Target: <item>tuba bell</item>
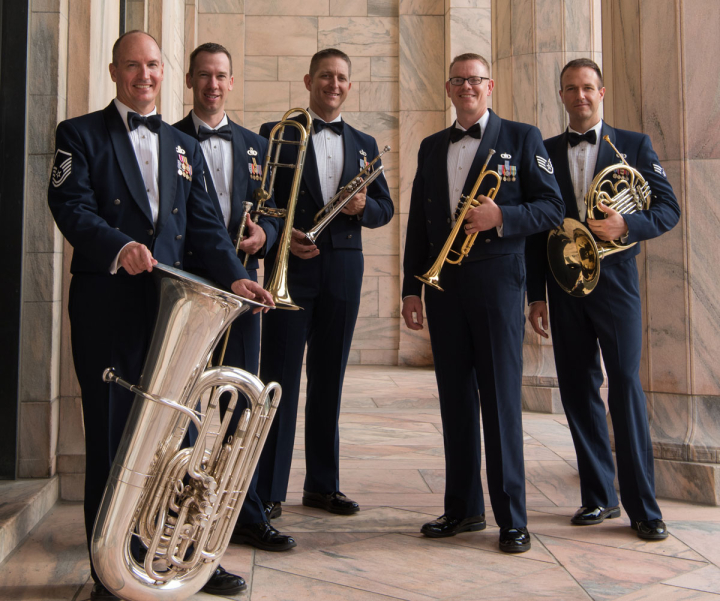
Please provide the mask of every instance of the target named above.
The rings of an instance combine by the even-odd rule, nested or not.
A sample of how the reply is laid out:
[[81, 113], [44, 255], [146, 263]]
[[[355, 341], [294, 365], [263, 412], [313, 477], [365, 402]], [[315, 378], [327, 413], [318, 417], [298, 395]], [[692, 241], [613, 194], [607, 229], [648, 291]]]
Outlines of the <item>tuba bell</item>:
[[[228, 367], [205, 368], [222, 332], [242, 313], [260, 304], [220, 290], [206, 281], [167, 266], [158, 265], [152, 270], [160, 276], [160, 302], [155, 328], [139, 386], [129, 385], [108, 368], [103, 375], [105, 381], [117, 383], [137, 393], [109, 478], [94, 527], [91, 544], [92, 562], [103, 584], [120, 598], [130, 601], [180, 601], [195, 594], [214, 573], [226, 549], [280, 399], [280, 386], [275, 382], [265, 386], [257, 377], [240, 369]], [[241, 395], [247, 403], [235, 432], [228, 437], [227, 429]], [[193, 447], [181, 448], [190, 421], [198, 428], [198, 439]], [[221, 394], [230, 394], [230, 403], [222, 421], [219, 417], [219, 401]], [[193, 411], [201, 397], [209, 398], [204, 416]], [[146, 550], [144, 558], [135, 550], [139, 546]]]
[[[573, 296], [580, 297], [586, 296], [593, 291], [599, 280], [601, 258], [628, 249], [637, 243], [623, 244], [620, 240], [604, 241], [597, 241], [589, 229], [575, 219], [566, 218], [560, 226], [549, 233], [547, 244], [547, 253], [550, 269], [556, 281], [564, 291]], [[650, 207], [651, 188], [639, 171], [629, 165], [623, 156], [612, 143], [607, 134], [602, 138], [612, 147], [621, 162], [606, 167], [595, 176], [585, 197], [588, 218], [597, 219], [605, 215], [597, 207], [602, 204], [622, 214], [630, 214]]]

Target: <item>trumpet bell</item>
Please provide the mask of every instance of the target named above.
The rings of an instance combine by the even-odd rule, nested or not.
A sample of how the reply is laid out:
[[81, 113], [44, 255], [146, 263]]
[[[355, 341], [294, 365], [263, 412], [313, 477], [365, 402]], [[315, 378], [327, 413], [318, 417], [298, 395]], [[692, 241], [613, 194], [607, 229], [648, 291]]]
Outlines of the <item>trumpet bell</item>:
[[445, 291], [439, 284], [439, 270], [435, 272], [431, 273], [432, 269], [422, 276], [416, 275], [416, 279], [417, 279], [425, 284], [434, 288], [440, 291]]
[[575, 297], [584, 297], [591, 293], [598, 283], [600, 272], [600, 261], [601, 255], [597, 245], [590, 231], [581, 222], [567, 217], [560, 226], [550, 232], [547, 245], [547, 253], [550, 269], [557, 282], [564, 291]]

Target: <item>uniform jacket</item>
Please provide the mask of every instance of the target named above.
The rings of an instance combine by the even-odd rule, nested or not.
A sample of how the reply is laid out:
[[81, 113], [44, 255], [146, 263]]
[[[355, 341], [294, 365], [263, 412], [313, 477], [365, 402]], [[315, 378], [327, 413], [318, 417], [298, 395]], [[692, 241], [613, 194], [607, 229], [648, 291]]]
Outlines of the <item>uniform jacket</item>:
[[[463, 195], [469, 194], [477, 180], [490, 149], [496, 150], [486, 170], [498, 172], [506, 167], [515, 168], [515, 181], [502, 181], [495, 201], [503, 213], [503, 236], [499, 236], [495, 228], [479, 233], [465, 262], [480, 260], [496, 255], [524, 253], [526, 236], [548, 229], [563, 221], [563, 203], [538, 129], [530, 125], [501, 119], [492, 111], [463, 190]], [[413, 276], [424, 274], [437, 258], [453, 227], [448, 187], [447, 156], [452, 126], [423, 140], [418, 153], [418, 167], [413, 185], [404, 258], [404, 278], [402, 296], [420, 295], [423, 284]], [[497, 185], [495, 177], [486, 176], [478, 192], [484, 194]], [[458, 238], [465, 239], [462, 231]]]
[[[628, 244], [657, 237], [675, 226], [679, 219], [680, 209], [671, 186], [647, 135], [613, 128], [603, 122], [602, 132], [598, 141], [600, 145], [594, 175], [609, 166], [621, 162], [609, 144], [602, 139], [606, 134], [618, 150], [625, 155], [628, 164], [638, 170], [651, 187], [651, 201], [649, 209], [623, 215], [628, 227]], [[545, 300], [546, 277], [553, 278], [549, 269], [546, 249], [548, 232], [543, 232], [529, 240], [526, 258], [527, 266], [528, 303]], [[563, 198], [567, 217], [580, 220], [567, 155], [567, 131], [560, 135], [545, 140], [545, 146], [554, 165], [555, 173]], [[637, 243], [629, 249], [609, 255], [601, 260], [601, 266], [607, 266], [631, 259], [641, 252]]]
[[[233, 179], [231, 209], [231, 215], [228, 227], [229, 234], [235, 245], [243, 210], [243, 202], [248, 201], [256, 205], [253, 198], [253, 191], [261, 186], [262, 175], [261, 168], [266, 154], [267, 140], [228, 119], [232, 132], [233, 162]], [[270, 217], [261, 217], [258, 222], [266, 235], [266, 243], [264, 248], [248, 260], [247, 266], [249, 270], [258, 268], [258, 257], [262, 256], [266, 250], [274, 245], [282, 220]], [[190, 112], [186, 117], [173, 125], [180, 131], [197, 139], [197, 133]], [[206, 176], [207, 188], [217, 213], [221, 218], [222, 214], [219, 201], [212, 177]], [[197, 261], [194, 257], [192, 249], [188, 248], [186, 252], [186, 266], [191, 269], [196, 266]], [[272, 198], [265, 205], [269, 207], [276, 207]], [[246, 254], [240, 250], [239, 255], [243, 261]], [[257, 178], [251, 177], [253, 167]]]
[[56, 155], [48, 195], [49, 206], [60, 230], [74, 248], [71, 270], [73, 274], [91, 274], [130, 278], [121, 268], [115, 276], [109, 273], [111, 264], [123, 246], [133, 240], [145, 244], [158, 262], [182, 268], [185, 244], [192, 244], [210, 265], [211, 276], [227, 288], [237, 279], [249, 278], [247, 272], [239, 261], [222, 222], [218, 218], [205, 187], [202, 152], [197, 142], [164, 122], [159, 133], [159, 210], [157, 224], [153, 225], [149, 202], [137, 160], [124, 124], [113, 102], [103, 110], [67, 120], [58, 125], [56, 136]]
[[[339, 214], [320, 235], [318, 243], [330, 240], [334, 249], [355, 249], [362, 250], [362, 227], [377, 228], [389, 222], [393, 215], [394, 209], [385, 177], [381, 175], [366, 189], [366, 205], [362, 217]], [[294, 227], [306, 232], [313, 227], [315, 214], [323, 207], [322, 195], [312, 138], [310, 137], [305, 157], [305, 162], [294, 220]], [[361, 163], [365, 158], [369, 162], [379, 154], [375, 138], [361, 132], [345, 123], [343, 136], [344, 150], [344, 167], [340, 185], [345, 185], [361, 171]], [[292, 184], [292, 171], [286, 168], [280, 171], [276, 179], [274, 192], [276, 204], [280, 207], [286, 207]], [[297, 146], [281, 145], [280, 163], [294, 163], [297, 156]], [[285, 128], [285, 139], [298, 141], [300, 136], [297, 128], [289, 126]], [[276, 123], [264, 123], [259, 134], [267, 139]]]

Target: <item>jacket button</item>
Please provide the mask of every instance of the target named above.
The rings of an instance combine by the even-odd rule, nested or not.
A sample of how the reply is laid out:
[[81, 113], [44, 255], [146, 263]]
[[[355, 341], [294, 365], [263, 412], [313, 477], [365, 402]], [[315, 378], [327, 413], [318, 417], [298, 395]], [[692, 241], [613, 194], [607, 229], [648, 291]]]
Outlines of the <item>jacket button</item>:
[[174, 262], [173, 266], [179, 268], [181, 265], [180, 261], [178, 261]]
[[193, 252], [192, 251], [188, 251], [186, 254], [189, 256], [192, 256], [193, 254]]
[[301, 190], [300, 193], [302, 195], [306, 194], [305, 193], [305, 190]]
[[491, 241], [491, 239], [487, 239], [486, 238], [485, 243], [490, 243]]
[[447, 223], [451, 223], [451, 218], [447, 218]]
[[178, 235], [174, 238], [177, 240], [181, 240], [183, 236], [182, 235]]
[[349, 234], [347, 237], [347, 239], [351, 239], [352, 238], [352, 234]]
[[113, 201], [115, 205], [119, 205], [121, 204], [121, 200], [120, 199], [116, 199]]
[[148, 229], [147, 232], [148, 235], [152, 236], [154, 234], [154, 230], [152, 229]]
[[429, 198], [428, 197], [427, 202], [431, 203], [433, 201]]
[[429, 218], [427, 221], [428, 224], [431, 224], [431, 220]]
[[431, 248], [432, 246], [433, 248], [434, 244], [432, 242], [429, 244]]
[[172, 211], [172, 214], [177, 214], [178, 212], [178, 208], [174, 208]]
[[304, 214], [306, 212], [305, 209], [300, 209], [300, 212]]

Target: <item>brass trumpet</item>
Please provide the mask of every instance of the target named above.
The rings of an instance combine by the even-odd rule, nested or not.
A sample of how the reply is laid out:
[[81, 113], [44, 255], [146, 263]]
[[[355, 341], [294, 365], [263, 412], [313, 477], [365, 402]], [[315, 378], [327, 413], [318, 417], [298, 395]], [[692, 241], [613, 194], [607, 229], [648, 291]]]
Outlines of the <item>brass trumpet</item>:
[[[469, 210], [482, 204], [475, 197], [483, 180], [487, 176], [492, 176], [496, 178], [498, 184], [485, 195], [494, 200], [499, 190], [502, 179], [498, 173], [486, 170], [490, 160], [495, 153], [495, 149], [490, 149], [481, 171], [469, 195], [461, 197], [461, 201], [455, 224], [438, 257], [431, 267], [423, 276], [414, 276], [425, 284], [433, 287], [440, 291], [444, 291], [439, 284], [439, 274], [445, 262], [457, 265], [468, 255], [474, 243], [478, 233], [466, 236], [459, 252], [452, 248], [456, 238], [463, 226], [464, 221]], [[448, 257], [451, 252], [459, 257], [454, 260]]]
[[[628, 249], [637, 243], [623, 244], [620, 240], [604, 241], [596, 241], [590, 230], [577, 220], [566, 218], [560, 226], [549, 233], [547, 245], [547, 252], [549, 267], [554, 277], [562, 289], [569, 294], [576, 297], [586, 296], [593, 291], [599, 280], [601, 258]], [[585, 197], [588, 218], [595, 219], [600, 217], [598, 206], [602, 204], [622, 214], [629, 214], [649, 208], [651, 199], [650, 186], [638, 171], [629, 165], [623, 156], [612, 143], [608, 135], [602, 138], [612, 147], [621, 162], [608, 166], [597, 174], [591, 184]]]
[[[276, 307], [292, 310], [302, 309], [298, 305], [294, 304], [288, 291], [287, 278], [288, 264], [294, 217], [300, 186], [308, 142], [308, 129], [296, 120], [290, 119], [291, 114], [298, 113], [304, 116], [308, 125], [313, 122], [307, 110], [300, 108], [293, 108], [286, 112], [279, 123], [274, 126], [270, 133], [268, 148], [264, 162], [261, 186], [254, 191], [257, 208], [253, 213], [255, 218], [267, 216], [285, 219], [285, 223], [278, 245], [278, 250], [273, 270], [265, 288], [272, 296]], [[291, 190], [286, 209], [265, 207], [265, 203], [272, 196], [277, 168], [292, 168], [294, 173]], [[284, 164], [279, 161], [281, 146], [285, 144], [298, 146], [298, 154], [295, 164]], [[296, 127], [300, 136], [300, 141], [283, 140], [283, 136], [286, 126]], [[268, 182], [269, 167], [273, 168]]]
[[[305, 233], [305, 237], [314, 244], [320, 234], [354, 197], [359, 191], [368, 186], [378, 177], [382, 174], [385, 166], [381, 165], [376, 169], [373, 168], [374, 164], [381, 158], [381, 156], [390, 150], [390, 146], [385, 146], [383, 150], [369, 163], [347, 184], [333, 196], [323, 208], [318, 211], [314, 217], [314, 223], [316, 224], [312, 229]], [[350, 194], [345, 198], [341, 198], [344, 193]], [[362, 180], [369, 172], [368, 180]]]

